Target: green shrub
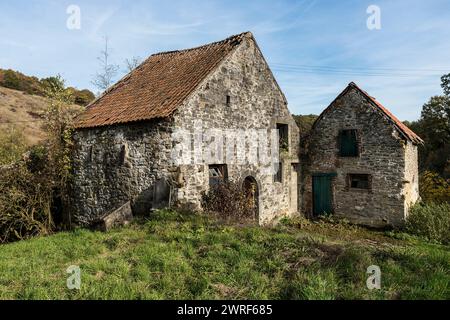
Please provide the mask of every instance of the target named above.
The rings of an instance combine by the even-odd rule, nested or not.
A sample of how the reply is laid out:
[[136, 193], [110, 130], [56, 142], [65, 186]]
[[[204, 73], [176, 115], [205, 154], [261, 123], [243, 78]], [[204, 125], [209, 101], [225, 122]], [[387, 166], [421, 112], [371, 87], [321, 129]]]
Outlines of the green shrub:
[[28, 93], [29, 94], [43, 95], [43, 90], [41, 85], [39, 81], [36, 77], [30, 77], [23, 74], [19, 72], [12, 70], [0, 70], [1, 78], [0, 85], [8, 88]]
[[31, 147], [28, 153], [27, 166], [28, 170], [33, 174], [48, 173], [47, 165], [49, 161], [49, 152], [48, 148], [44, 145], [36, 145]]
[[414, 235], [420, 236], [432, 241], [444, 244], [450, 244], [450, 203], [444, 203], [440, 204], [434, 203], [417, 203], [411, 210], [406, 222], [406, 231]]
[[86, 106], [90, 103], [95, 99], [95, 95], [89, 90], [85, 89], [83, 90], [79, 90], [73, 89], [73, 93], [74, 99], [75, 104], [82, 106]]
[[23, 133], [11, 127], [4, 130], [0, 130], [0, 166], [4, 165], [8, 165], [17, 161], [21, 159], [23, 154], [26, 150], [26, 142]]
[[0, 168], [0, 209], [0, 243], [14, 241], [28, 238], [33, 236], [49, 234], [53, 228], [53, 222], [51, 213], [52, 197], [52, 185], [48, 178], [43, 174], [34, 174], [29, 171], [25, 162], [19, 162], [12, 167], [4, 168]]
[[0, 85], [7, 88], [24, 92], [30, 94], [42, 96], [46, 97], [46, 93], [49, 87], [59, 86], [63, 86], [63, 89], [67, 89], [74, 98], [74, 103], [81, 106], [85, 106], [95, 99], [95, 95], [87, 89], [81, 90], [72, 87], [66, 88], [63, 82], [59, 76], [55, 76], [44, 78], [40, 80], [33, 76], [27, 76], [17, 71], [0, 69]]
[[10, 70], [6, 70], [4, 73], [3, 78], [3, 85], [7, 88], [18, 90], [22, 89], [21, 88], [21, 85], [20, 80], [14, 71]]
[[450, 179], [445, 179], [438, 174], [430, 171], [426, 171], [420, 174], [420, 194], [424, 202], [446, 203], [450, 202]]

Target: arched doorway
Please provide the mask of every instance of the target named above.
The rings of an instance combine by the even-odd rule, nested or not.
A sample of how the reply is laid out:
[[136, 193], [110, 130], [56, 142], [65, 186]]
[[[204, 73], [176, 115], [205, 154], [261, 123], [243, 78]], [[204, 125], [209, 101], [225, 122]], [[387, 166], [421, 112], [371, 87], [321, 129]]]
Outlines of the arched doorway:
[[246, 201], [251, 211], [252, 217], [257, 223], [259, 220], [259, 190], [257, 182], [255, 178], [251, 176], [249, 176], [244, 179], [243, 184], [243, 189]]

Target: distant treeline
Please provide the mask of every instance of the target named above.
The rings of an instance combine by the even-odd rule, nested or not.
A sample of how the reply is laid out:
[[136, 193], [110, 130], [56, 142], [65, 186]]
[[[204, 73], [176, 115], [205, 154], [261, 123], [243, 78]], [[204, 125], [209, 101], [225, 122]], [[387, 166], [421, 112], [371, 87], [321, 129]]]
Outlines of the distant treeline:
[[300, 136], [303, 137], [309, 133], [309, 132], [312, 128], [312, 126], [318, 117], [318, 115], [311, 114], [309, 115], [293, 115], [293, 117], [299, 129]]
[[[28, 94], [38, 95], [41, 96], [45, 96], [46, 87], [49, 83], [53, 82], [56, 77], [51, 77], [47, 78], [39, 79], [33, 76], [28, 76], [16, 71], [8, 69], [9, 70], [0, 69], [0, 86], [24, 92]], [[88, 89], [81, 90], [71, 87], [66, 88], [70, 90], [74, 99], [74, 103], [79, 105], [84, 106], [88, 105], [96, 96]]]

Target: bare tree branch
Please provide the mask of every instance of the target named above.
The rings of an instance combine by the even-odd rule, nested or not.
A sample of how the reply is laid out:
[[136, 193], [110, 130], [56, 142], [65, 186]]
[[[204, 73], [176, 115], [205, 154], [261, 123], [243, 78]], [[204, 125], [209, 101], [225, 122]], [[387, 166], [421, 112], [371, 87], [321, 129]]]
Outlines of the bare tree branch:
[[111, 65], [109, 61], [110, 53], [110, 49], [108, 45], [108, 37], [105, 37], [105, 48], [100, 52], [100, 56], [96, 58], [98, 59], [100, 66], [100, 71], [96, 73], [91, 83], [95, 86], [102, 92], [106, 91], [113, 83], [119, 69], [119, 66], [112, 64]]
[[141, 58], [137, 56], [133, 56], [131, 59], [127, 59], [125, 60], [126, 72], [128, 73], [132, 71], [141, 64], [142, 60]]

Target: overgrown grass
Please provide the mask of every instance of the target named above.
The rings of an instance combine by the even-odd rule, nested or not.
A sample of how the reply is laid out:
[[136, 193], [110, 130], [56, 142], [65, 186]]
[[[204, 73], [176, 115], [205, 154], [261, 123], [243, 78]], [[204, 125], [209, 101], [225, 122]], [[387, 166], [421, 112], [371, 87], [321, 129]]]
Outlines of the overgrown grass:
[[[0, 246], [0, 299], [43, 299], [273, 299], [450, 299], [450, 254], [447, 246], [425, 243], [415, 238], [402, 240], [384, 234], [341, 224], [288, 220], [273, 228], [225, 224], [204, 216], [166, 211], [160, 211], [144, 221], [137, 221], [128, 227], [104, 233], [81, 230]], [[371, 291], [366, 288], [367, 269], [371, 264], [380, 266], [382, 274], [382, 289]], [[72, 291], [66, 288], [66, 268], [77, 264], [81, 269], [81, 289]]]

